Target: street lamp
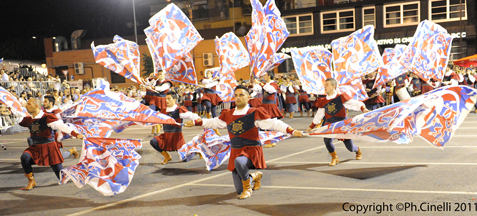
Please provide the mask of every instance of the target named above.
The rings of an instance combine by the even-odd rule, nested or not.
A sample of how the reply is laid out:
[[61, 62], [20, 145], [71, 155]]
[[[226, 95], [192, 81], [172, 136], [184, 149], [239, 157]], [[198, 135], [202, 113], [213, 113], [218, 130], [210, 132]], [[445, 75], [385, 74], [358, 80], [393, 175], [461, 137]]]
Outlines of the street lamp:
[[131, 0], [133, 1], [133, 8], [134, 24], [134, 28], [135, 40], [136, 44], [138, 43], [137, 34], [136, 18], [135, 7], [135, 0]]

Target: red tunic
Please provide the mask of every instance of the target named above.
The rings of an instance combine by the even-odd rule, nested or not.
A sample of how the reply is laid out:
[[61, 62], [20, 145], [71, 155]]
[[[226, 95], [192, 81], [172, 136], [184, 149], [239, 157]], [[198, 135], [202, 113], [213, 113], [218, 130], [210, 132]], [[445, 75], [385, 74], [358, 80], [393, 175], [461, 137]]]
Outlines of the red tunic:
[[210, 89], [206, 88], [203, 89], [204, 93], [203, 94], [202, 101], [206, 100], [210, 101], [212, 105], [217, 106], [215, 105], [219, 105], [223, 102], [219, 95], [217, 94], [215, 90], [216, 90], [216, 86], [215, 86]]
[[219, 117], [219, 118], [227, 123], [228, 132], [231, 142], [231, 150], [228, 167], [228, 171], [233, 171], [235, 168], [234, 162], [236, 157], [240, 156], [244, 156], [251, 160], [256, 169], [262, 169], [266, 168], [266, 165], [261, 145], [259, 134], [259, 129], [255, 125], [255, 120], [269, 119], [270, 117], [263, 108], [249, 108], [246, 115], [233, 115], [235, 109], [224, 109]]
[[268, 114], [271, 118], [283, 118], [283, 115], [278, 108], [277, 103], [278, 100], [277, 93], [279, 89], [278, 85], [274, 82], [271, 82], [270, 85], [274, 87], [277, 92], [273, 94], [270, 94], [264, 90], [264, 97], [260, 106], [261, 107], [265, 109]]
[[298, 89], [299, 93], [298, 101], [301, 103], [306, 103], [310, 102], [309, 99], [308, 95], [306, 91], [304, 91], [302, 86], [298, 86], [301, 88]]
[[[288, 86], [286, 89], [286, 99], [285, 103], [288, 104], [293, 104], [297, 103], [297, 101], [295, 97], [295, 94], [290, 92]], [[295, 93], [296, 91], [297, 90], [293, 87], [292, 87], [294, 91]]]
[[[185, 143], [184, 138], [182, 132], [182, 126], [176, 125], [164, 124], [164, 133], [158, 136], [154, 137], [157, 141], [159, 147], [165, 151], [176, 151], [180, 149]], [[175, 119], [176, 123], [182, 123], [182, 119], [181, 119], [179, 114], [188, 112], [187, 107], [181, 106], [175, 110], [171, 112], [166, 112], [166, 109], [161, 110], [161, 113], [168, 115]]]
[[395, 78], [396, 84], [395, 89], [394, 93], [395, 92], [400, 89], [404, 87], [405, 85], [405, 80], [409, 79], [408, 78], [408, 77], [405, 73]]
[[259, 107], [262, 103], [262, 99], [260, 98], [253, 98], [249, 100], [248, 103], [251, 107]]
[[184, 93], [184, 106], [192, 106], [192, 93], [188, 92], [190, 93]]
[[[61, 143], [58, 139], [59, 135], [59, 133], [62, 133], [55, 130], [54, 131], [55, 140], [58, 146], [58, 148], [63, 148], [63, 146], [62, 141]], [[60, 109], [56, 109], [51, 112], [50, 113], [54, 114], [56, 117], [56, 114], [60, 113], [61, 111]]]
[[58, 121], [57, 117], [53, 114], [45, 112], [40, 119], [33, 119], [31, 116], [25, 117], [23, 119], [19, 124], [24, 127], [28, 127], [30, 131], [30, 136], [33, 141], [33, 145], [27, 148], [23, 153], [29, 153], [31, 156], [35, 164], [39, 166], [48, 166], [63, 163], [64, 160], [61, 153], [55, 140], [54, 131], [46, 124]]
[[385, 101], [383, 97], [379, 94], [375, 95], [377, 96], [372, 97], [377, 91], [377, 89], [373, 89], [372, 87], [374, 86], [375, 80], [376, 79], [367, 79], [362, 81], [366, 86], [366, 88], [372, 90], [368, 92], [367, 93], [367, 94], [369, 98], [363, 103], [368, 104], [373, 104], [384, 103]]
[[[149, 103], [151, 105], [155, 105], [158, 109], [162, 110], [167, 108], [166, 99], [167, 98], [165, 98], [169, 90], [168, 88], [167, 90], [157, 93], [156, 93], [153, 95], [152, 96]], [[156, 86], [161, 86], [165, 84], [165, 83], [169, 83], [171, 87], [173, 86], [171, 81], [169, 80], [158, 81], [156, 82]]]
[[326, 97], [317, 99], [316, 106], [319, 108], [324, 108], [325, 110], [325, 125], [344, 120], [347, 116], [346, 110], [344, 106], [345, 102], [352, 99], [347, 95], [345, 94], [338, 94], [336, 97], [330, 100], [326, 99]]

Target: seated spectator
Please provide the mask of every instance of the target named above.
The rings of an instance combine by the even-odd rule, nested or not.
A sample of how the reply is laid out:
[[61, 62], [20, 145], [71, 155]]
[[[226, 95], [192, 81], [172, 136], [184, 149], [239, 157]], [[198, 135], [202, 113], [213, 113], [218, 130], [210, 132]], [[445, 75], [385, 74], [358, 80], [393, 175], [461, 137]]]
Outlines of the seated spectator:
[[10, 126], [14, 125], [14, 123], [11, 118], [12, 113], [10, 111], [7, 107], [8, 106], [2, 105], [0, 105], [0, 115], [4, 120], [6, 124], [6, 125]]

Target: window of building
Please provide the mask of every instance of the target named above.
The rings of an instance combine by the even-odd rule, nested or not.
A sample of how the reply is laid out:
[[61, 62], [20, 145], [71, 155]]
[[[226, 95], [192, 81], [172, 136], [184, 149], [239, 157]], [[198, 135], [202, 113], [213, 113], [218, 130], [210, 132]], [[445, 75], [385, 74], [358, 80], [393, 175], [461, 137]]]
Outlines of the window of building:
[[453, 42], [452, 44], [450, 56], [450, 61], [459, 60], [457, 59], [463, 58], [467, 56], [467, 42], [463, 40], [462, 43], [462, 55], [461, 53], [461, 49], [460, 42], [457, 37]]
[[353, 31], [355, 30], [354, 9], [350, 9], [346, 10], [337, 11], [329, 12], [322, 12], [321, 15], [321, 19], [322, 23], [321, 28], [322, 33], [331, 33], [341, 31]]
[[384, 5], [384, 17], [385, 21], [384, 23], [384, 27], [391, 27], [407, 25], [417, 25], [420, 21], [420, 15], [419, 10], [420, 6], [419, 2], [409, 2], [407, 3], [394, 4]]
[[111, 83], [125, 83], [125, 77], [122, 76], [112, 71], [110, 71], [111, 81]]
[[[462, 19], [467, 19], [466, 6], [466, 1], [464, 0], [430, 0], [429, 7], [430, 10], [429, 15], [429, 19], [433, 21], [451, 21], [460, 20], [461, 14], [462, 11]], [[461, 12], [461, 8], [460, 1], [462, 4], [462, 10]]]
[[371, 7], [363, 7], [363, 26], [370, 25], [376, 26], [375, 17], [375, 7], [373, 6]]
[[287, 29], [290, 33], [290, 36], [303, 35], [312, 35], [313, 33], [313, 15], [311, 14], [304, 14], [306, 15], [301, 15], [289, 16], [283, 17], [284, 20], [286, 24]]

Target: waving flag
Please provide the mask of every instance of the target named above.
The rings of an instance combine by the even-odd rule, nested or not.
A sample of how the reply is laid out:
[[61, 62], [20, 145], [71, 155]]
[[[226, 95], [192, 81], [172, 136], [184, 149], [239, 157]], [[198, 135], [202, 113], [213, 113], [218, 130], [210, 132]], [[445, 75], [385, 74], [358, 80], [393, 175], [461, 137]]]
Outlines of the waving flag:
[[[182, 147], [178, 152], [181, 160], [187, 161], [191, 158], [197, 154], [201, 154], [206, 162], [206, 167], [209, 171], [218, 167], [222, 164], [229, 158], [231, 149], [230, 144], [230, 140], [229, 135], [219, 136], [211, 129], [204, 129], [203, 133], [194, 137], [193, 139], [184, 145]], [[280, 132], [272, 131], [260, 131], [259, 135], [262, 145], [276, 143], [291, 137], [290, 135], [284, 134]]]
[[383, 66], [382, 58], [374, 38], [374, 26], [369, 25], [355, 32], [348, 36], [333, 40], [331, 44], [333, 52], [334, 61], [334, 68], [338, 75], [337, 80], [339, 84], [349, 83], [352, 80], [359, 79], [363, 76], [374, 71]]
[[10, 92], [6, 90], [2, 87], [0, 87], [0, 103], [3, 104], [8, 107], [15, 116], [22, 116], [20, 117], [30, 116], [27, 111], [20, 103], [17, 99], [17, 98], [13, 96]]
[[282, 53], [275, 53], [268, 61], [267, 65], [269, 66], [265, 69], [265, 71], [269, 71], [272, 70], [277, 67], [284, 61], [291, 58], [289, 55]]
[[175, 120], [169, 116], [152, 110], [138, 101], [128, 97], [121, 93], [113, 92], [109, 91], [109, 83], [103, 82], [101, 86], [82, 96], [79, 103], [76, 106], [74, 116], [68, 116], [71, 117], [81, 117], [96, 118], [106, 120], [131, 121], [144, 126], [149, 126], [155, 124], [176, 124]]
[[234, 100], [234, 90], [237, 85], [238, 85], [236, 80], [235, 73], [229, 73], [223, 74], [221, 73], [221, 69], [218, 67], [213, 67], [215, 68], [210, 68], [205, 70], [205, 74], [206, 73], [210, 70], [212, 71], [212, 77], [220, 77], [219, 82], [216, 89], [217, 93], [224, 103], [229, 102], [233, 102]]
[[450, 140], [459, 126], [467, 116], [473, 107], [477, 99], [477, 90], [464, 86], [446, 86], [416, 97], [409, 98], [401, 102], [392, 104], [382, 108], [322, 127], [316, 129], [311, 135], [315, 135], [332, 138], [353, 139], [357, 139], [374, 142], [379, 141], [391, 141], [402, 144], [412, 142], [414, 136], [419, 136], [435, 147], [444, 147], [445, 143]]
[[281, 17], [281, 13], [276, 6], [274, 0], [268, 0], [266, 4], [262, 6], [259, 0], [251, 0], [252, 10], [252, 27], [245, 37], [246, 42], [251, 61], [251, 69], [252, 75], [256, 78], [260, 77], [262, 73], [271, 68], [274, 62], [269, 61], [285, 41], [289, 34], [285, 23]]
[[169, 79], [175, 81], [193, 85], [197, 85], [197, 79], [195, 71], [195, 67], [193, 61], [191, 53], [187, 53], [181, 60], [166, 73], [166, 79]]
[[147, 37], [145, 38], [148, 49], [151, 55], [152, 63], [153, 61], [154, 72], [154, 76], [157, 76], [160, 70], [162, 69], [161, 66], [159, 54], [155, 49], [155, 48], [157, 45], [157, 39], [155, 40], [153, 39], [155, 35], [151, 27], [147, 27], [149, 28], [144, 29], [144, 31]]
[[203, 40], [203, 39], [185, 14], [175, 4], [171, 3], [152, 17], [149, 20], [150, 28], [146, 28], [145, 33], [153, 44], [154, 50], [157, 54], [159, 62], [163, 71], [169, 71], [181, 61], [197, 44]]
[[65, 184], [71, 179], [77, 187], [81, 189], [84, 185], [88, 184], [105, 196], [115, 195], [124, 192], [131, 182], [141, 157], [135, 150], [142, 147], [140, 140], [105, 138], [85, 138], [81, 154], [81, 161], [77, 164], [73, 166], [60, 170], [60, 184]]
[[361, 101], [368, 99], [367, 93], [361, 79], [356, 79], [344, 84], [339, 84], [338, 86], [339, 92], [343, 94], [347, 94], [350, 98]]
[[304, 90], [309, 93], [318, 94], [325, 95], [324, 83], [327, 78], [336, 78], [336, 74], [332, 71], [331, 66], [332, 54], [327, 50], [323, 48], [301, 48], [299, 49], [292, 49], [291, 52], [296, 72]]
[[[399, 59], [402, 55], [404, 51], [406, 48], [406, 46], [401, 44], [397, 44], [393, 49], [389, 48], [386, 48], [383, 54], [383, 58], [383, 62], [386, 61], [385, 65], [381, 68], [380, 68], [375, 80], [375, 82], [373, 88], [377, 88], [379, 86], [383, 85], [388, 82], [407, 72], [409, 70], [403, 66], [399, 61]], [[384, 57], [385, 55], [386, 57], [385, 59]]]
[[[110, 137], [113, 131], [119, 133], [130, 126], [135, 125], [134, 122], [115, 120], [108, 120], [93, 118], [73, 118], [67, 117], [63, 119], [70, 128], [74, 128], [78, 133], [82, 134], [86, 137], [106, 138]], [[68, 134], [67, 136], [63, 136], [63, 139], [71, 138]]]
[[250, 59], [249, 55], [247, 51], [238, 37], [234, 33], [230, 32], [225, 34], [220, 38], [216, 37], [215, 42], [216, 48], [216, 52], [219, 58], [219, 63], [221, 71], [220, 73], [224, 75], [230, 73], [232, 73], [237, 70], [247, 66], [250, 64]]
[[134, 42], [126, 40], [117, 35], [113, 39], [114, 43], [107, 45], [94, 46], [94, 41], [91, 45], [96, 63], [97, 63], [122, 76], [130, 80], [139, 84], [143, 84], [140, 78], [140, 70], [139, 66], [140, 62], [139, 50], [138, 45]]
[[446, 29], [439, 25], [427, 20], [425, 20], [419, 24], [415, 34], [407, 48], [399, 60], [402, 65], [417, 75], [426, 82], [431, 78], [438, 80], [442, 80], [448, 63], [451, 49], [452, 40], [452, 36], [448, 33]]

